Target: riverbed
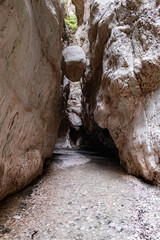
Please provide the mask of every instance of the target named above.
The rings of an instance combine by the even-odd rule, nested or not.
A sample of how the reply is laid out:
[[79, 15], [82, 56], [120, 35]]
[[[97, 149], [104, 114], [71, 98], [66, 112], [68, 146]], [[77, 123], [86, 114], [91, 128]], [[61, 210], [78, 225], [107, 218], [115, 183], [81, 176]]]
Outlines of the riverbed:
[[53, 158], [46, 161], [43, 175], [27, 187], [19, 192], [7, 198], [0, 203], [0, 239], [17, 240], [33, 239], [38, 240], [48, 240], [52, 239], [57, 240], [127, 240], [143, 239], [146, 240], [160, 240], [160, 188], [146, 183], [139, 179], [127, 174], [121, 167], [117, 158], [105, 153], [97, 153], [93, 152], [67, 149], [57, 149], [54, 153]]

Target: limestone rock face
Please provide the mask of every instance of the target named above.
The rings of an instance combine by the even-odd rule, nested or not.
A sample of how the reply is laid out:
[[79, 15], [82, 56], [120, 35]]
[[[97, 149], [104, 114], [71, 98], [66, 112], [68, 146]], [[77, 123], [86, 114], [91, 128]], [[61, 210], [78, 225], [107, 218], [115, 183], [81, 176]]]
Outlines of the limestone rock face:
[[84, 83], [84, 89], [83, 89], [85, 104], [85, 120], [87, 120], [87, 116], [94, 119], [99, 126], [104, 129], [108, 128], [111, 135], [118, 149], [122, 165], [127, 169], [129, 173], [142, 177], [156, 184], [160, 184], [160, 102], [160, 9], [160, 2], [155, 0], [151, 1], [147, 0], [103, 0], [93, 0], [91, 4], [91, 19], [89, 36], [91, 53], [91, 71]]
[[57, 0], [41, 0], [37, 1], [19, 0], [12, 0], [0, 1], [0, 199], [24, 186], [36, 177], [42, 172], [43, 162], [44, 158], [51, 156], [57, 135], [58, 128], [60, 123], [61, 91], [61, 70], [61, 55], [62, 49], [61, 36], [63, 21], [61, 1]]
[[81, 86], [80, 82], [71, 82], [70, 85], [70, 92], [69, 96], [67, 109], [68, 113], [68, 117], [69, 117], [70, 124], [73, 128], [77, 128], [78, 129], [81, 125], [82, 127], [81, 112], [81, 99], [82, 95]]
[[85, 0], [72, 0], [72, 3], [75, 5], [77, 18], [78, 20], [78, 24], [81, 25], [82, 25], [83, 21], [85, 6], [84, 7], [85, 3]]
[[64, 105], [63, 112], [63, 119], [61, 123], [61, 125], [59, 129], [58, 138], [56, 142], [56, 148], [66, 148], [79, 147], [79, 145], [81, 141], [81, 129], [83, 125], [82, 122], [82, 114], [81, 112], [82, 108], [81, 104], [82, 96], [81, 83], [79, 82], [71, 82], [65, 77], [64, 76], [64, 80], [63, 89], [64, 89], [63, 94], [63, 107]]
[[78, 46], [68, 46], [70, 47], [66, 47], [63, 52], [64, 64], [64, 72], [66, 76], [70, 81], [74, 82], [78, 82], [82, 76], [83, 73], [86, 67], [86, 57], [84, 52], [82, 48]]
[[[90, 18], [90, 1], [86, 0], [72, 0], [72, 2], [75, 6], [78, 20], [78, 28], [75, 34], [74, 35], [73, 41], [74, 45], [75, 45], [81, 46], [85, 53], [87, 58], [89, 57], [89, 43], [88, 34]], [[87, 63], [88, 65], [88, 60]]]

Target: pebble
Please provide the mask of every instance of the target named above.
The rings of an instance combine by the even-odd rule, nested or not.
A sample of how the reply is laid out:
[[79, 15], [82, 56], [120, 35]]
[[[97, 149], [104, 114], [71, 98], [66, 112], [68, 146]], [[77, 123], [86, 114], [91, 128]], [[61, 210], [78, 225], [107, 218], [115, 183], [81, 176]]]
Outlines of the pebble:
[[117, 227], [116, 226], [114, 222], [110, 222], [112, 223], [109, 223], [109, 227], [113, 228]]
[[15, 215], [17, 216], [13, 216], [13, 218], [17, 220], [21, 219], [21, 216]]

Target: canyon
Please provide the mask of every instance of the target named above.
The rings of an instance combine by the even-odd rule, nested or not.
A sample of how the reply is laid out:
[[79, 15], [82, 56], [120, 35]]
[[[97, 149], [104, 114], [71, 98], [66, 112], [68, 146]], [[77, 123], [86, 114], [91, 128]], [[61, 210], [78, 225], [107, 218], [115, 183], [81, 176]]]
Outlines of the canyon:
[[0, 0], [0, 239], [17, 240], [33, 239], [76, 240], [117, 240], [121, 239], [134, 240], [160, 240], [160, 210], [159, 206], [160, 196], [160, 58], [160, 0], [11, 0]]
[[[69, 46], [71, 53], [79, 51], [76, 58], [83, 54], [83, 61], [76, 60], [78, 64], [64, 65], [64, 55], [68, 46], [64, 46], [64, 36], [66, 32], [64, 25], [64, 9], [63, 2], [58, 0], [40, 0], [36, 1], [18, 0], [0, 0], [0, 122], [0, 199], [22, 188], [42, 173], [44, 160], [51, 157], [57, 138], [63, 136], [57, 147], [65, 146], [72, 147], [87, 147], [95, 142], [107, 149], [111, 149], [118, 152], [121, 164], [128, 173], [144, 179], [156, 185], [160, 185], [160, 136], [159, 107], [160, 59], [160, 2], [156, 0], [123, 0], [119, 1], [115, 0], [71, 1], [74, 5], [78, 20], [78, 28], [74, 33], [74, 40]], [[67, 143], [71, 135], [77, 140], [73, 144]], [[70, 109], [68, 114], [67, 107], [68, 101], [70, 101]], [[72, 96], [71, 90], [77, 90]], [[72, 135], [70, 130], [72, 125]]]

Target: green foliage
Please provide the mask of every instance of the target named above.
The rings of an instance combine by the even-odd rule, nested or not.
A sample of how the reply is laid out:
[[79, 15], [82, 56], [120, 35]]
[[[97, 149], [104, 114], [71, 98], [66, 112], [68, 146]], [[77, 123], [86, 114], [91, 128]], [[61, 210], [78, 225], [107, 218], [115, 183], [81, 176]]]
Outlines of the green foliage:
[[65, 19], [64, 19], [66, 24], [68, 27], [69, 28], [73, 30], [76, 30], [77, 28], [77, 19], [76, 15], [72, 13], [73, 14], [69, 14], [71, 15], [65, 17]]

